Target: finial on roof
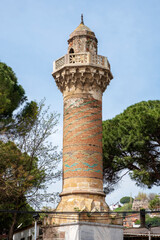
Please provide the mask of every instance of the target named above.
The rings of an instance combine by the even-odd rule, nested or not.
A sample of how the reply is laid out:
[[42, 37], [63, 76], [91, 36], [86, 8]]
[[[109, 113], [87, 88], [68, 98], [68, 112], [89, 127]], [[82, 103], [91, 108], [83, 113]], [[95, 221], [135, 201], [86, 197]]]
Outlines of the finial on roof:
[[83, 18], [83, 14], [81, 14], [81, 24], [84, 24]]

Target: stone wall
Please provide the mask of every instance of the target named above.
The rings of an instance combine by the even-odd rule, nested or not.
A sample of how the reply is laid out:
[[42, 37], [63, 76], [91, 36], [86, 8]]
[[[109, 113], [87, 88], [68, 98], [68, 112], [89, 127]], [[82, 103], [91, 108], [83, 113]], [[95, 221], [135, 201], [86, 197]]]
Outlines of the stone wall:
[[44, 231], [43, 240], [92, 240], [123, 240], [123, 228], [122, 226], [105, 224], [83, 223], [79, 224], [68, 224], [57, 227], [53, 227], [47, 226], [44, 229]]
[[43, 240], [65, 240], [65, 231], [61, 230], [58, 229], [60, 228], [52, 227], [48, 226], [48, 227], [43, 228]]
[[97, 54], [97, 44], [96, 40], [87, 36], [88, 37], [84, 36], [79, 36], [75, 38], [73, 38], [73, 39], [69, 41], [69, 45], [68, 52], [69, 53], [72, 48], [74, 52], [74, 53], [85, 52], [89, 52], [93, 54]]
[[149, 205], [149, 203], [147, 199], [145, 200], [136, 200], [136, 199], [133, 201], [132, 210], [137, 211], [139, 211], [141, 209], [148, 209]]

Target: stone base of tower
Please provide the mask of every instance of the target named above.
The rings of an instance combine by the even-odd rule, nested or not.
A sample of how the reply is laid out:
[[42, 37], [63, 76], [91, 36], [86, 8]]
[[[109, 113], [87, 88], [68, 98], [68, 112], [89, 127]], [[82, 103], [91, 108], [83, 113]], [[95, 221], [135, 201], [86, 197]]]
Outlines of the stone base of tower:
[[67, 196], [62, 196], [61, 200], [56, 210], [58, 212], [75, 212], [73, 211], [78, 212], [108, 212], [109, 210], [108, 206], [105, 201], [105, 197], [103, 196], [98, 195], [89, 193], [87, 195], [87, 191], [84, 195], [83, 193], [79, 191], [79, 193], [66, 195]]
[[123, 240], [123, 227], [118, 225], [114, 225], [98, 223], [93, 223], [79, 222], [81, 223], [63, 224], [60, 226], [53, 226], [49, 225], [43, 228], [43, 240], [93, 240]]
[[48, 216], [44, 219], [44, 226], [59, 226], [63, 224], [68, 224], [84, 222], [100, 224], [122, 225], [122, 216], [118, 215], [118, 214], [113, 212], [113, 213], [109, 212], [109, 208], [105, 201], [105, 196], [104, 196], [93, 194], [86, 193], [84, 194], [76, 193], [78, 194], [71, 194], [64, 196], [61, 197], [61, 200], [56, 209], [54, 214], [52, 214]]
[[105, 201], [105, 194], [103, 191], [103, 183], [101, 179], [81, 178], [77, 178], [73, 179], [68, 179], [64, 181], [63, 191], [60, 195], [61, 199], [53, 215], [49, 215], [44, 221], [44, 225], [58, 225], [79, 222], [90, 222], [108, 224], [122, 225], [122, 217], [117, 215], [116, 213], [109, 213], [109, 208]]

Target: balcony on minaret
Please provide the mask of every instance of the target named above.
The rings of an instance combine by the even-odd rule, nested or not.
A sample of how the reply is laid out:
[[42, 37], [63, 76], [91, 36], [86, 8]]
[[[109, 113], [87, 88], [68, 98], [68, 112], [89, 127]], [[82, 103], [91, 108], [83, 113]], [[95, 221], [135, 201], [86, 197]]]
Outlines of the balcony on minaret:
[[92, 54], [89, 52], [83, 52], [81, 53], [73, 53], [67, 54], [55, 61], [54, 60], [53, 67], [53, 73], [57, 72], [58, 71], [62, 68], [66, 67], [81, 66], [86, 66], [90, 65], [90, 66], [102, 68], [108, 70], [110, 70], [110, 65], [106, 57], [100, 55]]

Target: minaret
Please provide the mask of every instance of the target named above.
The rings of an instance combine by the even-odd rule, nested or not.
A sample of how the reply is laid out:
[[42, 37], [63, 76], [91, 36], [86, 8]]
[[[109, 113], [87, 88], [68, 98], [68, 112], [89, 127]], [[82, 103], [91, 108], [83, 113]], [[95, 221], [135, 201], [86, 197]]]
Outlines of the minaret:
[[110, 69], [110, 65], [106, 57], [97, 55], [97, 39], [94, 33], [86, 26], [84, 24], [82, 14], [80, 25], [72, 32], [68, 41], [68, 53], [54, 62], [53, 76], [59, 89], [63, 93], [64, 111], [63, 134], [63, 190], [61, 194], [61, 201], [56, 210], [64, 212], [67, 211], [108, 211], [108, 207], [105, 201], [105, 195], [103, 191], [103, 174], [102, 151], [102, 95], [110, 81], [113, 78]]

